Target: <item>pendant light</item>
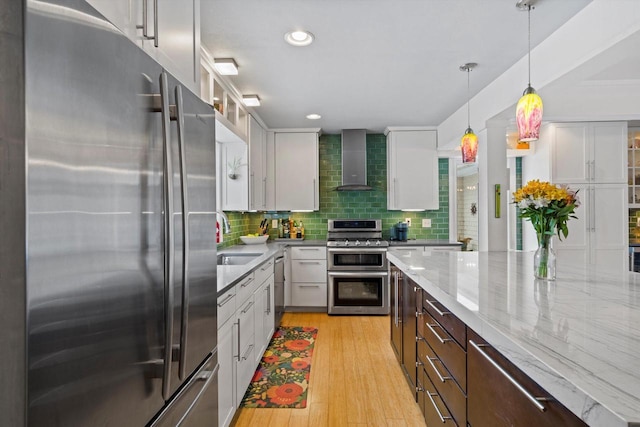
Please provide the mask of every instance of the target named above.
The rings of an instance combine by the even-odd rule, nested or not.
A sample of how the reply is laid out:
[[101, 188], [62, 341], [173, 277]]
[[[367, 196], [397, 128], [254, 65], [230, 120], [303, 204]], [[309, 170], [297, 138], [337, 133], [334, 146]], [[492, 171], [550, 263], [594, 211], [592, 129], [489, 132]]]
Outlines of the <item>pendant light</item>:
[[539, 138], [540, 127], [542, 122], [543, 104], [541, 98], [531, 86], [531, 29], [530, 14], [532, 7], [532, 1], [520, 1], [515, 5], [521, 10], [527, 10], [528, 16], [528, 85], [518, 103], [516, 110], [516, 122], [518, 130], [518, 140], [523, 142], [534, 141]]
[[467, 86], [468, 100], [467, 104], [468, 122], [468, 126], [461, 140], [461, 145], [462, 159], [463, 163], [474, 163], [476, 160], [478, 145], [478, 138], [473, 132], [470, 126], [470, 71], [478, 65], [477, 63], [467, 63], [459, 67], [460, 71], [467, 71]]

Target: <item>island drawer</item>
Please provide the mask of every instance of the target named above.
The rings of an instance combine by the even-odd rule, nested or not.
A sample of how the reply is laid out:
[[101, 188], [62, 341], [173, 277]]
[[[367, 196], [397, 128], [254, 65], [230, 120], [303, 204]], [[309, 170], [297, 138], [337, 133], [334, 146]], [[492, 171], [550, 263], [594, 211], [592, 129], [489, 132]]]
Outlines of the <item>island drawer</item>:
[[419, 383], [422, 388], [418, 394], [419, 398], [424, 400], [421, 405], [427, 426], [437, 426], [454, 427], [459, 425], [466, 426], [466, 424], [459, 424], [455, 421], [437, 390], [426, 374], [423, 369], [419, 369]]
[[585, 423], [555, 399], [541, 387], [495, 349], [472, 331], [469, 331], [468, 356], [468, 422], [475, 426], [493, 426], [498, 427], [516, 425], [526, 427], [549, 427], [553, 426], [586, 427]]
[[423, 290], [423, 307], [462, 347], [466, 349], [466, 325], [426, 291]]
[[466, 352], [432, 316], [427, 312], [423, 312], [423, 316], [419, 316], [419, 334], [421, 332], [424, 339], [442, 362], [446, 368], [453, 376], [463, 390], [466, 391]]
[[423, 369], [428, 376], [458, 425], [466, 426], [466, 396], [454, 377], [446, 368], [443, 363], [424, 340], [418, 341], [418, 357], [422, 366], [418, 369]]

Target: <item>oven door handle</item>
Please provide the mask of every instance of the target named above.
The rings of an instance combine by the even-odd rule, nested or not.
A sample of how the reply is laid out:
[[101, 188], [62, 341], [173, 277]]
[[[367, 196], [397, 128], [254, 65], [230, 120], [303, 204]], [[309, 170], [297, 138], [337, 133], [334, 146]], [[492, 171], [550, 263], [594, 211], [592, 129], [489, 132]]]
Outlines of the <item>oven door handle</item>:
[[328, 271], [328, 276], [331, 277], [339, 276], [344, 277], [384, 277], [388, 276], [388, 272], [386, 271], [367, 272], [365, 271], [358, 272], [342, 271], [340, 272]]
[[351, 246], [348, 248], [329, 248], [328, 251], [329, 254], [336, 253], [356, 253], [360, 254], [379, 253], [386, 253], [388, 248], [380, 248], [364, 246]]

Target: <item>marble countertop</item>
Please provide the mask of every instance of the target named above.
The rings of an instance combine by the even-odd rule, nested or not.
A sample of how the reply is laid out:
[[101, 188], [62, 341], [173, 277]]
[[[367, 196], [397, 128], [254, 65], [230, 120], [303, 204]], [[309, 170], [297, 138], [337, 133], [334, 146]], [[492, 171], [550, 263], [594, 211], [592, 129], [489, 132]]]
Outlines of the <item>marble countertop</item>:
[[407, 253], [391, 248], [387, 257], [433, 296], [569, 409], [591, 426], [601, 427], [640, 426], [640, 274], [622, 271], [610, 271], [591, 265], [557, 264], [557, 281], [549, 282], [533, 280], [533, 252], [448, 252], [444, 251]]
[[462, 246], [462, 242], [451, 242], [447, 240], [420, 239], [409, 239], [411, 240], [404, 241], [390, 240], [389, 242], [390, 246]]

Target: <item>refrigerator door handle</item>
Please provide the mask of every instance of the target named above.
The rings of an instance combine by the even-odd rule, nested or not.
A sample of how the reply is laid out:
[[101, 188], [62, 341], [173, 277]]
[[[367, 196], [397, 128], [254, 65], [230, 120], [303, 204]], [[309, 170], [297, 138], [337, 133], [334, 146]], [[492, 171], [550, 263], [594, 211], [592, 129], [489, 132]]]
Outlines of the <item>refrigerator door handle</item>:
[[174, 243], [173, 206], [173, 187], [172, 182], [173, 174], [170, 139], [170, 126], [171, 114], [169, 106], [168, 77], [163, 71], [160, 77], [160, 92], [162, 123], [162, 132], [164, 159], [163, 166], [164, 208], [165, 212], [164, 219], [164, 312], [164, 338], [165, 342], [164, 351], [164, 359], [162, 392], [164, 400], [169, 400], [171, 393], [170, 381], [171, 375], [173, 324], [174, 290], [174, 260], [173, 247]]
[[186, 159], [186, 152], [184, 136], [184, 118], [182, 88], [178, 84], [175, 89], [177, 131], [178, 139], [180, 178], [182, 210], [182, 234], [183, 238], [182, 257], [183, 268], [182, 275], [182, 310], [179, 351], [179, 379], [184, 380], [186, 376], [186, 354], [188, 333], [189, 282], [189, 265], [190, 253], [189, 255], [190, 242], [188, 220], [189, 207], [188, 206], [188, 189]]

